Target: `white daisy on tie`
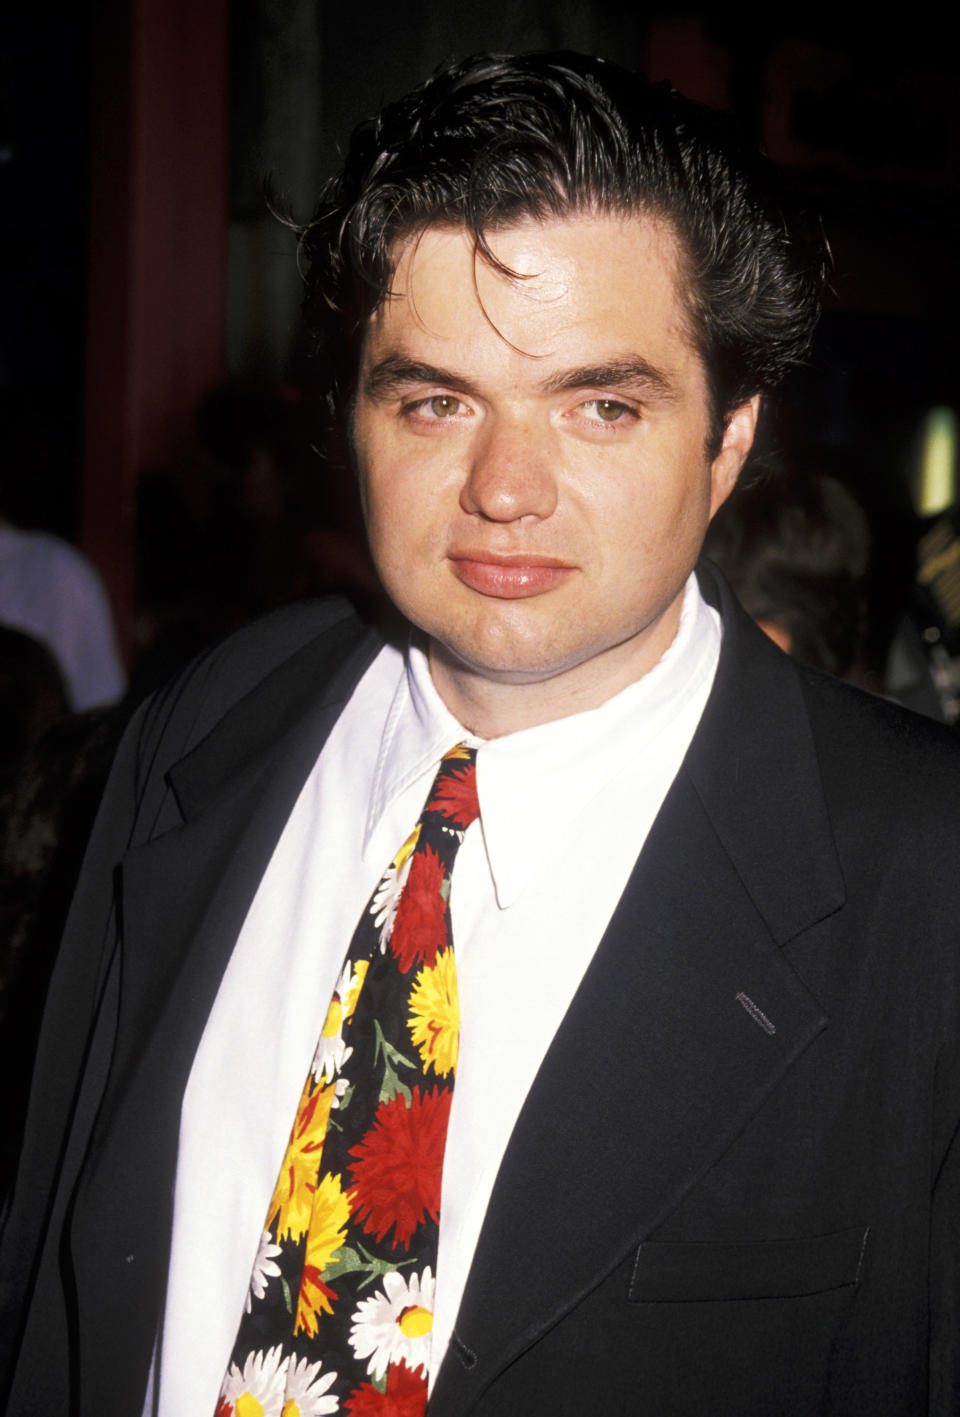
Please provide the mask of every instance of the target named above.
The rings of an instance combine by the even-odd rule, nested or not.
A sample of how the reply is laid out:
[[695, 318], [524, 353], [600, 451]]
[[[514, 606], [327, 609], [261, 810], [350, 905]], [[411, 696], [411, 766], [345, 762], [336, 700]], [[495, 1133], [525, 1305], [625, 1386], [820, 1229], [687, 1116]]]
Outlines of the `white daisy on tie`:
[[221, 1389], [221, 1397], [231, 1404], [237, 1417], [279, 1417], [284, 1403], [286, 1370], [289, 1360], [283, 1356], [282, 1346], [278, 1344], [267, 1351], [255, 1351], [247, 1355], [242, 1369], [235, 1363], [231, 1363]]
[[281, 1247], [274, 1243], [269, 1232], [263, 1231], [253, 1267], [245, 1306], [248, 1313], [250, 1312], [253, 1298], [263, 1299], [269, 1280], [280, 1275], [281, 1271], [274, 1261], [276, 1256], [281, 1255]]
[[389, 1365], [403, 1359], [412, 1370], [428, 1370], [432, 1335], [435, 1281], [428, 1265], [420, 1275], [412, 1274], [407, 1278], [397, 1271], [384, 1275], [383, 1290], [359, 1303], [351, 1318], [350, 1342], [357, 1359], [369, 1358], [367, 1370], [377, 1382], [382, 1379]]
[[339, 1410], [339, 1399], [334, 1395], [328, 1395], [327, 1391], [337, 1377], [336, 1372], [332, 1371], [321, 1375], [321, 1361], [310, 1363], [307, 1358], [291, 1360], [286, 1379], [285, 1401], [282, 1410], [282, 1417], [324, 1417]]
[[369, 908], [374, 917], [374, 922], [380, 931], [380, 944], [381, 952], [385, 951], [393, 929], [400, 898], [406, 885], [411, 867], [412, 856], [420, 834], [419, 822], [394, 858], [377, 887]]

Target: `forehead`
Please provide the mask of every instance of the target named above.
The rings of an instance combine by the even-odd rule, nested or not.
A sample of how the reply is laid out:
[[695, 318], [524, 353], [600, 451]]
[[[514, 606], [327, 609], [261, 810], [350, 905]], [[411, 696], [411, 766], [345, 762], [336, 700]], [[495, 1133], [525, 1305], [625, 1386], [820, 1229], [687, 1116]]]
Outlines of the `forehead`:
[[461, 228], [430, 226], [399, 245], [390, 294], [371, 318], [365, 348], [366, 366], [394, 341], [477, 354], [496, 337], [502, 359], [508, 350], [521, 360], [551, 361], [575, 353], [580, 363], [593, 357], [608, 359], [639, 354], [684, 366], [699, 361], [690, 333], [681, 286], [683, 263], [671, 224], [654, 216], [580, 214], [547, 221], [528, 220], [487, 234], [488, 245], [504, 271], [491, 264], [477, 248], [472, 234]]

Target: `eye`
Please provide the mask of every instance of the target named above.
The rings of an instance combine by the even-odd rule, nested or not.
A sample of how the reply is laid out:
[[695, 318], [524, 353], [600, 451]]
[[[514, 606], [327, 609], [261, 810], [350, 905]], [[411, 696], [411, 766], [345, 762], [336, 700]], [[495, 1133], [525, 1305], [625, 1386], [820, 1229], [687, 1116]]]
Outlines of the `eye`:
[[586, 401], [580, 407], [591, 421], [613, 424], [636, 416], [634, 410], [624, 403], [615, 400], [598, 398]]
[[449, 393], [438, 393], [419, 397], [401, 398], [399, 414], [411, 431], [423, 434], [439, 432], [442, 424], [449, 424], [451, 429], [458, 427], [475, 414], [474, 408], [463, 399]]
[[426, 416], [440, 420], [454, 417], [463, 411], [463, 403], [452, 395], [436, 395], [419, 403], [416, 407], [418, 412]]

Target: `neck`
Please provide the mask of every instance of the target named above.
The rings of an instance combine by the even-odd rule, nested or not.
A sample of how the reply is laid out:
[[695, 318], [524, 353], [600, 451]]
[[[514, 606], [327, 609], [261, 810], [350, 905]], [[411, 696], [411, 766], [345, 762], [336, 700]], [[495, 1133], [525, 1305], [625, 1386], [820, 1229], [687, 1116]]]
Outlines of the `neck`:
[[564, 668], [551, 676], [529, 681], [498, 680], [458, 659], [434, 639], [430, 641], [428, 651], [429, 667], [434, 686], [447, 708], [468, 731], [489, 740], [596, 708], [647, 674], [657, 664], [673, 640], [679, 619], [679, 608], [655, 643], [646, 645], [647, 654], [625, 653], [620, 645], [582, 664]]

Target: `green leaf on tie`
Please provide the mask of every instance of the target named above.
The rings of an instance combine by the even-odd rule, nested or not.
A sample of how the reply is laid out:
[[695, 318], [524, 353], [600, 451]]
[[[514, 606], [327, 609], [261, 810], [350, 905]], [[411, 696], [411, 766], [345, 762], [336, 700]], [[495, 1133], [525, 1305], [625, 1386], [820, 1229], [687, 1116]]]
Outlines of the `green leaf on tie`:
[[388, 1063], [385, 1069], [384, 1076], [378, 1098], [379, 1103], [389, 1102], [397, 1094], [402, 1096], [407, 1107], [411, 1107], [412, 1097], [410, 1088], [401, 1081], [393, 1068]]
[[415, 1256], [399, 1262], [380, 1259], [373, 1255], [359, 1243], [356, 1249], [345, 1245], [333, 1255], [321, 1277], [325, 1281], [336, 1278], [351, 1272], [364, 1273], [366, 1277], [357, 1288], [361, 1289], [365, 1287], [373, 1280], [404, 1266], [415, 1263]]
[[381, 1054], [390, 1063], [404, 1066], [411, 1069], [416, 1067], [416, 1063], [399, 1052], [400, 1051], [386, 1040], [378, 1020], [374, 1020], [375, 1040], [375, 1060], [379, 1060]]
[[409, 1087], [400, 1080], [394, 1065], [414, 1069], [417, 1065], [401, 1053], [385, 1039], [379, 1021], [374, 1019], [375, 1041], [375, 1062], [382, 1058], [384, 1063], [384, 1075], [379, 1094], [378, 1101], [382, 1103], [390, 1100], [399, 1093], [409, 1109], [412, 1097]]

